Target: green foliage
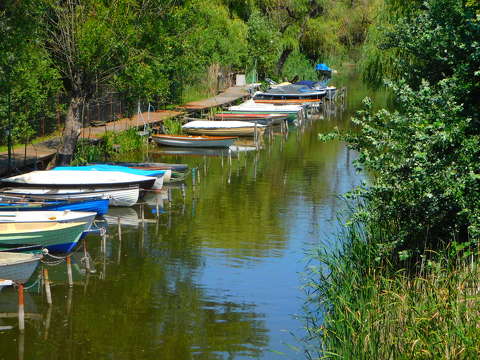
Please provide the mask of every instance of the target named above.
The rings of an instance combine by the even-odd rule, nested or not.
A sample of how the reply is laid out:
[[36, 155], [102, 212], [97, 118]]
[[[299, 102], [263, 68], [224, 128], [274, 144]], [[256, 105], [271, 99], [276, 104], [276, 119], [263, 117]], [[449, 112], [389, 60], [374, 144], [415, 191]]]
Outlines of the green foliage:
[[169, 118], [162, 122], [163, 131], [165, 134], [174, 135], [178, 135], [182, 134], [182, 125], [180, 121], [172, 119]]
[[248, 43], [248, 51], [249, 65], [255, 67], [260, 79], [274, 75], [276, 63], [280, 53], [279, 39], [280, 35], [275, 29], [273, 25], [268, 18], [262, 15], [259, 11], [255, 11], [250, 17], [248, 23], [248, 33], [247, 37]]
[[282, 73], [282, 78], [286, 80], [290, 80], [297, 76], [298, 76], [300, 80], [317, 80], [317, 75], [314, 69], [314, 64], [305, 57], [306, 56], [299, 52], [293, 52], [289, 57], [285, 63]]
[[90, 140], [86, 139], [80, 139], [77, 144], [76, 150], [73, 159], [71, 163], [72, 166], [79, 166], [97, 162], [106, 161], [108, 154], [105, 147], [102, 143], [98, 143], [94, 144]]
[[[463, 240], [478, 236], [479, 223], [478, 212], [480, 208], [479, 183], [476, 174], [480, 173], [478, 162], [480, 137], [471, 133], [471, 119], [463, 117], [463, 108], [455, 101], [449, 81], [444, 81], [438, 90], [434, 90], [426, 83], [416, 92], [403, 82], [392, 86], [394, 94], [399, 101], [400, 111], [392, 113], [384, 110], [372, 114], [370, 101], [365, 101], [366, 109], [353, 120], [359, 128], [358, 133], [339, 136], [360, 153], [356, 163], [359, 168], [375, 173], [371, 183], [358, 194], [366, 199], [373, 209], [364, 220], [378, 224], [385, 228], [384, 238], [388, 251], [411, 250], [422, 252], [425, 248], [430, 249], [448, 242], [452, 237]], [[384, 256], [393, 255], [387, 251]]]
[[123, 156], [133, 152], [141, 150], [146, 144], [145, 138], [138, 134], [137, 128], [133, 127], [121, 132], [106, 132], [100, 140], [96, 142], [93, 142], [87, 139], [80, 139], [77, 145], [72, 164], [75, 165], [84, 165], [90, 163], [107, 161], [112, 159], [116, 156]]
[[325, 266], [314, 271], [321, 276], [320, 283], [313, 281], [311, 287], [319, 297], [311, 298], [311, 305], [320, 306], [325, 310], [324, 327], [319, 326], [316, 313], [309, 314], [311, 332], [323, 355], [344, 358], [393, 358], [397, 359], [452, 358], [465, 359], [476, 358], [480, 352], [478, 324], [478, 261], [480, 233], [480, 144], [478, 100], [479, 84], [477, 73], [480, 66], [478, 8], [459, 0], [429, 0], [421, 4], [387, 0], [387, 14], [392, 18], [385, 22], [386, 28], [376, 34], [376, 40], [388, 54], [369, 70], [369, 76], [375, 79], [374, 70], [394, 68], [393, 75], [404, 79], [389, 83], [396, 100], [397, 111], [373, 111], [371, 100], [365, 99], [365, 109], [353, 119], [358, 132], [347, 134], [331, 134], [323, 138], [340, 138], [359, 154], [356, 166], [372, 174], [370, 182], [348, 195], [359, 203], [349, 221], [343, 249], [335, 254], [320, 253], [316, 258]]
[[370, 5], [373, 1], [296, 0], [284, 1], [229, 0], [143, 1], [137, 0], [87, 1], [65, 0], [18, 1], [6, 0], [0, 6], [0, 107], [1, 126], [6, 124], [6, 95], [11, 94], [12, 116], [15, 120], [14, 141], [24, 141], [36, 134], [51, 133], [66, 116], [66, 123], [81, 126], [82, 105], [91, 98], [117, 91], [127, 107], [123, 114], [130, 114], [139, 101], [152, 103], [157, 108], [167, 104], [213, 95], [219, 90], [218, 85], [236, 72], [251, 73], [250, 79], [260, 81], [266, 77], [313, 78], [314, 74], [310, 67], [317, 61], [325, 61], [334, 57], [343, 59], [349, 51], [361, 42], [370, 18]]

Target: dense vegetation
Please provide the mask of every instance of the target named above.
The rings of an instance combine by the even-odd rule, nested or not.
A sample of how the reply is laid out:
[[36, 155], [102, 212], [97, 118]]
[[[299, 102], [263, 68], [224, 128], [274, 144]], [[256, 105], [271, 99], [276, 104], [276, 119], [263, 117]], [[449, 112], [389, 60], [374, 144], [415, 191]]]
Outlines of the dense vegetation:
[[[316, 256], [324, 265], [313, 272], [311, 307], [308, 319], [315, 350], [309, 354], [319, 353], [325, 357], [352, 359], [478, 359], [480, 352], [478, 258], [480, 234], [480, 56], [480, 2], [459, 0], [429, 0], [422, 2], [403, 2], [385, 0], [366, 49], [375, 49], [375, 58], [370, 54], [364, 58], [365, 76], [375, 83], [381, 73], [389, 75], [397, 110], [373, 112], [370, 100], [365, 100], [365, 108], [354, 120], [358, 127], [358, 133], [339, 133], [330, 135], [344, 140], [360, 154], [356, 166], [372, 174], [369, 184], [354, 191], [350, 196], [356, 206], [344, 232], [342, 250], [337, 252], [319, 251]], [[319, 319], [318, 310], [324, 311], [325, 318]]]
[[164, 104], [178, 103], [185, 99], [213, 94], [233, 73], [247, 73], [252, 78], [262, 79], [267, 76], [275, 79], [314, 76], [312, 69], [315, 62], [343, 58], [364, 41], [371, 20], [373, 1], [295, 0], [165, 0], [31, 0], [21, 1], [7, 0], [0, 3], [0, 117], [3, 128], [7, 129], [8, 118], [12, 120], [14, 142], [27, 142], [35, 135], [44, 135], [63, 128], [63, 142], [59, 150], [60, 162], [68, 162], [74, 150], [80, 129], [84, 125], [86, 105], [91, 101], [104, 99], [113, 93], [126, 104], [122, 113], [132, 112], [138, 101], [153, 103], [157, 108]]

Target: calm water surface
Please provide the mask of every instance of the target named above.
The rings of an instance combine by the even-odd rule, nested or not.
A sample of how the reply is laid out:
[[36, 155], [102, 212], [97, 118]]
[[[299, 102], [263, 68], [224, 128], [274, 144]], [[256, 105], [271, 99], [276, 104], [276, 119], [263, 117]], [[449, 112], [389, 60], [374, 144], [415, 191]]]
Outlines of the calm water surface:
[[[277, 133], [265, 140], [262, 150], [235, 154], [230, 158], [217, 152], [193, 153], [151, 147], [148, 158], [153, 161], [185, 163], [197, 168], [195, 187], [191, 176], [182, 184], [171, 186], [159, 193], [146, 193], [143, 209], [145, 220], [142, 224], [142, 207], [112, 209], [106, 219], [108, 234], [104, 254], [100, 237], [91, 235], [87, 238], [86, 249], [81, 248], [73, 256], [74, 287], [68, 288], [65, 262], [47, 265], [52, 285], [53, 305], [50, 309], [40, 288], [34, 285], [26, 295], [27, 322], [25, 336], [19, 336], [16, 329], [0, 331], [0, 359], [11, 359], [297, 359], [304, 357], [297, 339], [303, 335], [301, 316], [304, 297], [301, 287], [307, 252], [322, 243], [333, 241], [337, 226], [337, 213], [344, 205], [337, 195], [346, 192], [361, 181], [351, 162], [355, 155], [338, 142], [320, 143], [316, 134], [338, 127], [349, 127], [350, 113], [359, 107], [360, 96], [349, 96], [346, 111], [331, 112], [298, 129], [291, 128], [287, 137]], [[8, 318], [8, 313], [16, 312], [16, 294], [12, 288], [0, 292], [0, 326], [16, 326], [16, 318]], [[87, 251], [95, 272], [89, 274], [85, 269], [84, 251]], [[121, 242], [118, 233], [117, 219], [121, 221]], [[358, 86], [357, 91], [363, 95], [366, 90]]]

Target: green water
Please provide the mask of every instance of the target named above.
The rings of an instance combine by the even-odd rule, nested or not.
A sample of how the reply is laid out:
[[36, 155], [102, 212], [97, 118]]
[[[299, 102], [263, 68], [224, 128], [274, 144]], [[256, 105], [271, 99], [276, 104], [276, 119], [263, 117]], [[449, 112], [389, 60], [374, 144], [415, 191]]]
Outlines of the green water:
[[[151, 147], [148, 156], [151, 161], [186, 163], [196, 168], [195, 185], [191, 176], [182, 184], [167, 187], [161, 193], [147, 193], [143, 207], [145, 221], [142, 222], [142, 207], [112, 209], [107, 219], [108, 233], [104, 250], [99, 236], [88, 235], [85, 250], [82, 246], [73, 256], [74, 287], [68, 288], [66, 263], [45, 265], [52, 281], [53, 306], [46, 305], [45, 295], [38, 286], [33, 286], [26, 295], [27, 324], [24, 337], [17, 334], [16, 319], [5, 316], [16, 311], [16, 295], [14, 289], [4, 289], [0, 294], [0, 326], [13, 326], [12, 330], [0, 331], [0, 359], [236, 359], [303, 359], [299, 338], [304, 337], [301, 318], [304, 295], [301, 289], [308, 251], [321, 244], [334, 245], [338, 211], [345, 205], [338, 196], [363, 180], [350, 163], [356, 156], [339, 142], [319, 143], [317, 134], [337, 127], [349, 128], [351, 111], [358, 109], [360, 100], [367, 91], [357, 80], [345, 78], [349, 93], [346, 110], [335, 109], [297, 129], [291, 128], [287, 136], [278, 132], [265, 139], [261, 150], [229, 155], [217, 152], [189, 153]], [[88, 273], [85, 268], [84, 250], [89, 254], [94, 272]], [[121, 219], [121, 242], [118, 233], [117, 218]]]

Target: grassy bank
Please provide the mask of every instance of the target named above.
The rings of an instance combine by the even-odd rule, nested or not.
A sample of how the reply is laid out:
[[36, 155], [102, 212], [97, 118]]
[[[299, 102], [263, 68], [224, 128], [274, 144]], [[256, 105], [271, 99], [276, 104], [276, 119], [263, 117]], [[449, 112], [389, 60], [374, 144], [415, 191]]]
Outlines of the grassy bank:
[[99, 141], [93, 142], [87, 139], [82, 139], [78, 142], [72, 165], [83, 165], [89, 163], [109, 161], [115, 160], [118, 156], [124, 158], [129, 154], [134, 152], [143, 151], [144, 147], [147, 146], [147, 138], [141, 136], [136, 128], [131, 128], [121, 132], [113, 132], [109, 131], [105, 133]]
[[480, 318], [480, 269], [469, 250], [450, 247], [441, 253], [427, 252], [417, 260], [383, 259], [378, 257], [378, 247], [382, 244], [381, 233], [376, 229], [362, 230], [357, 226], [352, 226], [345, 235], [343, 248], [338, 252], [320, 251], [313, 257], [323, 265], [312, 269], [309, 287], [309, 299], [307, 317], [308, 342], [310, 346], [309, 358], [372, 359], [474, 359], [480, 356], [480, 330], [478, 326]]

